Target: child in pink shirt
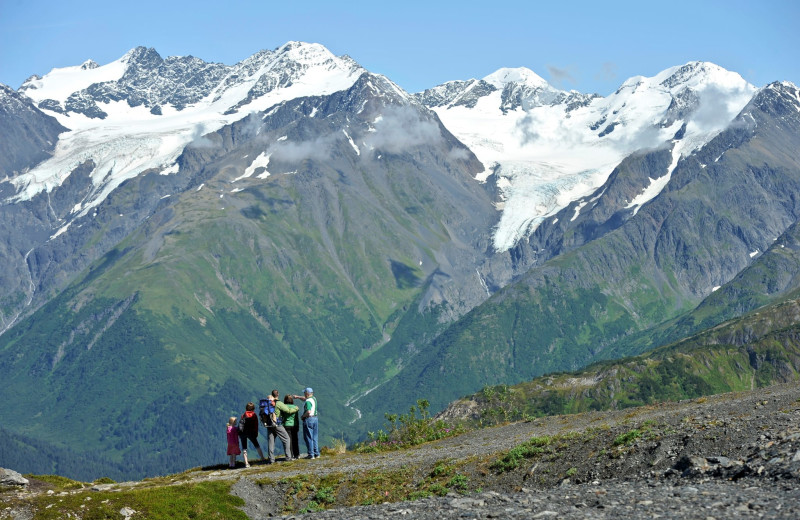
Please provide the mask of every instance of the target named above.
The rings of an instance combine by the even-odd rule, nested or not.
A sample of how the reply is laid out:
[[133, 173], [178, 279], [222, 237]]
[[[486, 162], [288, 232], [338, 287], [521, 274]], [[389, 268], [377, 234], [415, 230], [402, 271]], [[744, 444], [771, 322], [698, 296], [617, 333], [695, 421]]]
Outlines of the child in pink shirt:
[[230, 417], [227, 426], [227, 453], [229, 456], [229, 467], [234, 468], [236, 464], [236, 456], [240, 454], [241, 452], [239, 445], [239, 439], [238, 430], [236, 426], [236, 417]]

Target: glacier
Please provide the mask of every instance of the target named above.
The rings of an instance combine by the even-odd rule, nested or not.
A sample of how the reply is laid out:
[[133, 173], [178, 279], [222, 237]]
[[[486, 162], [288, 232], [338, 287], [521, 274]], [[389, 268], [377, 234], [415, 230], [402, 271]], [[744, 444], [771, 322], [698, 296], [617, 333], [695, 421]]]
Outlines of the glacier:
[[[692, 62], [685, 65], [669, 68], [650, 78], [638, 76], [629, 79], [614, 93], [606, 97], [578, 98], [579, 93], [557, 90], [529, 69], [501, 69], [481, 80], [495, 88], [470, 105], [463, 103], [464, 95], [478, 85], [474, 80], [461, 92], [457, 85], [441, 86], [439, 94], [450, 89], [451, 101], [432, 107], [448, 129], [474, 152], [486, 168], [476, 179], [484, 183], [492, 174], [502, 197], [497, 207], [503, 212], [493, 235], [493, 247], [498, 253], [510, 249], [548, 218], [573, 202], [588, 196], [600, 188], [623, 158], [638, 150], [671, 147], [674, 159], [668, 169], [629, 204], [634, 211], [661, 192], [680, 158], [701, 147], [726, 127], [758, 91], [737, 74], [708, 62]], [[522, 89], [522, 102], [508, 110], [508, 93]], [[685, 124], [681, 139], [674, 138]]]

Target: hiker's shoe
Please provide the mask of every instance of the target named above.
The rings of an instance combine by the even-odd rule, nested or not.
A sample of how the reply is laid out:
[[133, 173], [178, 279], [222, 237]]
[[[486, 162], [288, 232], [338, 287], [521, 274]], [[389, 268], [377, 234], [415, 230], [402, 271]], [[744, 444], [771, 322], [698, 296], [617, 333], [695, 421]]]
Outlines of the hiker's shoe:
[[245, 468], [249, 468], [250, 466], [249, 462], [248, 464], [247, 462], [245, 465]]

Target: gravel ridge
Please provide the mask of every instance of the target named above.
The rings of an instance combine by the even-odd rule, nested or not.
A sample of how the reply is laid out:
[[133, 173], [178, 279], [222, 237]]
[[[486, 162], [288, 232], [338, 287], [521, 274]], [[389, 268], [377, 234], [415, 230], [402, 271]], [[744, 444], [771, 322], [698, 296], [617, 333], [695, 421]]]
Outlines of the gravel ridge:
[[[308, 462], [316, 475], [334, 472], [353, 474], [375, 468], [398, 468], [446, 458], [451, 461], [467, 461], [463, 468], [474, 488], [466, 493], [402, 502], [338, 508], [282, 517], [355, 520], [394, 517], [429, 519], [456, 518], [697, 518], [701, 519], [744, 518], [800, 518], [800, 381], [741, 393], [734, 393], [631, 409], [540, 418], [476, 431], [404, 451], [343, 458], [331, 457]], [[500, 474], [486, 470], [486, 462], [534, 436], [583, 434], [551, 460], [523, 462], [518, 469]], [[280, 490], [247, 484], [243, 478], [232, 491], [246, 500], [245, 512], [254, 520], [279, 516]], [[610, 457], [602, 453], [622, 435], [633, 430], [646, 432], [648, 427], [653, 435], [643, 435], [632, 443], [612, 448]], [[270, 477], [290, 476], [292, 472], [282, 471]]]

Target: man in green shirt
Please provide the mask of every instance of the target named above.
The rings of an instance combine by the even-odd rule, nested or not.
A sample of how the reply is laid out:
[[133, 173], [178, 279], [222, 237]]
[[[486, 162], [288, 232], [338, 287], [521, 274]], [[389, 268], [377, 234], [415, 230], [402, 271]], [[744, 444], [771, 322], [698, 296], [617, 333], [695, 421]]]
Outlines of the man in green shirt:
[[278, 400], [272, 395], [267, 397], [275, 408], [276, 424], [267, 428], [268, 432], [268, 463], [273, 463], [275, 460], [274, 453], [275, 437], [277, 436], [282, 442], [287, 461], [293, 460], [292, 454], [291, 441], [289, 436], [283, 424], [286, 418], [298, 411], [298, 407], [294, 405], [288, 405]]

